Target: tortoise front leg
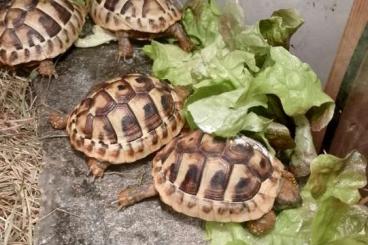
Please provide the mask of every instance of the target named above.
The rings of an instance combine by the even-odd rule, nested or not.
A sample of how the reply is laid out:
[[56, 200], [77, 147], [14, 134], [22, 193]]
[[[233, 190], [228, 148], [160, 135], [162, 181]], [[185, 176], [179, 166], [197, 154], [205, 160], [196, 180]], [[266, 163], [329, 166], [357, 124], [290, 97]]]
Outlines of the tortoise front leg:
[[125, 31], [121, 31], [116, 33], [117, 34], [119, 49], [119, 57], [123, 57], [124, 60], [128, 59], [133, 57], [133, 47], [129, 39], [128, 33], [124, 32]]
[[98, 161], [97, 159], [93, 158], [86, 157], [86, 163], [90, 170], [90, 172], [93, 176], [93, 177], [97, 178], [102, 177], [105, 171], [110, 164], [107, 162]]
[[56, 70], [54, 64], [52, 60], [43, 60], [45, 61], [41, 61], [38, 68], [38, 73], [39, 71], [40, 75], [49, 77], [49, 78], [53, 76], [56, 78], [57, 78], [57, 75]]
[[128, 187], [120, 192], [118, 196], [118, 202], [120, 205], [120, 207], [124, 207], [129, 206], [148, 198], [153, 197], [158, 195], [158, 193], [155, 188], [153, 184], [149, 184], [145, 185], [136, 187]]
[[262, 235], [267, 233], [272, 230], [276, 221], [276, 215], [274, 211], [272, 209], [271, 211], [267, 213], [259, 219], [246, 222], [245, 225], [246, 227], [252, 234], [257, 235]]
[[180, 23], [176, 23], [173, 25], [167, 30], [168, 34], [174, 36], [178, 41], [179, 45], [184, 51], [189, 52], [192, 50], [193, 46], [192, 42], [191, 41], [185, 32], [183, 28]]
[[278, 195], [276, 198], [274, 208], [276, 210], [281, 210], [289, 208], [293, 208], [298, 206], [301, 204], [302, 200], [297, 182], [293, 174], [285, 170], [282, 172], [281, 185], [280, 190]]
[[48, 117], [48, 120], [51, 125], [54, 129], [65, 129], [67, 125], [68, 116], [67, 115], [63, 115], [58, 113], [50, 113]]

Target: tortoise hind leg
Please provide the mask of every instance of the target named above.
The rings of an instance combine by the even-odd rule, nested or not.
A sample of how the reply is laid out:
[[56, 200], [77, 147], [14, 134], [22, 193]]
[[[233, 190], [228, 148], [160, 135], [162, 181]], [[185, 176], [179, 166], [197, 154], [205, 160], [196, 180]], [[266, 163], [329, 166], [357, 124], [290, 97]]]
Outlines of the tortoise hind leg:
[[60, 113], [50, 113], [48, 119], [49, 122], [54, 129], [65, 129], [67, 125], [67, 122], [68, 116], [59, 114]]
[[41, 61], [38, 68], [38, 73], [39, 71], [40, 75], [49, 77], [50, 79], [53, 75], [56, 79], [57, 77], [57, 75], [56, 70], [54, 64], [52, 60], [43, 60], [45, 61]]
[[95, 178], [102, 177], [106, 169], [110, 164], [107, 162], [98, 161], [97, 159], [93, 158], [91, 158], [87, 157], [86, 162], [86, 163], [90, 170], [90, 172]]
[[167, 34], [174, 36], [178, 41], [179, 45], [184, 51], [189, 52], [192, 50], [193, 46], [193, 45], [189, 38], [185, 32], [183, 28], [180, 23], [176, 23], [170, 27], [167, 32], [169, 33]]
[[121, 32], [117, 32], [118, 43], [119, 47], [119, 58], [121, 57], [125, 60], [133, 57], [133, 47], [129, 39], [128, 33], [127, 33], [123, 31], [119, 31]]
[[276, 215], [274, 211], [272, 209], [271, 211], [267, 213], [259, 219], [246, 222], [245, 225], [246, 227], [252, 234], [257, 235], [262, 235], [267, 233], [272, 230], [276, 221]]
[[118, 202], [120, 206], [120, 207], [124, 207], [129, 206], [148, 198], [153, 197], [158, 195], [158, 193], [155, 188], [153, 183], [137, 187], [128, 187], [120, 192], [118, 196]]

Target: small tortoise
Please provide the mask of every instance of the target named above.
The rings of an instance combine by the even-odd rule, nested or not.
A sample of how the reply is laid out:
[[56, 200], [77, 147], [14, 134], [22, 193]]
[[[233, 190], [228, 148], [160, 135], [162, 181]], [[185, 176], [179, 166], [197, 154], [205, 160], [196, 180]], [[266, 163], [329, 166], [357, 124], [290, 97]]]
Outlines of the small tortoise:
[[20, 64], [25, 64], [30, 65], [39, 64], [39, 73], [48, 76], [56, 75], [52, 59], [58, 55], [65, 52], [73, 43], [78, 37], [84, 23], [87, 10], [85, 6], [79, 5], [70, 0], [51, 0], [47, 1], [37, 0], [10, 0], [0, 5], [0, 66], [13, 67]]
[[50, 122], [54, 128], [61, 129], [66, 128], [72, 146], [77, 150], [82, 152], [87, 156], [86, 160], [92, 174], [96, 177], [101, 177], [109, 164], [130, 163], [142, 158], [157, 150], [172, 140], [181, 130], [184, 124], [184, 120], [180, 113], [182, 106], [182, 93], [178, 93], [169, 85], [153, 77], [141, 74], [130, 74], [107, 81], [96, 86], [86, 97], [67, 117], [54, 114], [49, 115]]
[[262, 145], [247, 137], [241, 137], [227, 140], [213, 137], [198, 130], [176, 138], [162, 149], [154, 158], [152, 172], [154, 183], [136, 188], [129, 187], [121, 192], [118, 200], [122, 207], [130, 205], [149, 197], [159, 194], [162, 201], [177, 211], [187, 215], [200, 218], [207, 221], [230, 222], [241, 222], [250, 221], [246, 224], [252, 233], [261, 234], [271, 230], [275, 221], [275, 215], [272, 210], [275, 201], [275, 208], [279, 209], [298, 205], [301, 200], [296, 182], [292, 174], [284, 170], [283, 164], [278, 160], [270, 155]]
[[90, 15], [96, 24], [106, 29], [115, 33], [119, 42], [119, 56], [125, 58], [129, 58], [133, 56], [133, 48], [128, 38], [143, 39], [141, 40], [150, 39], [165, 35], [174, 36], [178, 41], [181, 48], [186, 51], [190, 51], [192, 48], [192, 43], [185, 33], [182, 26], [178, 22], [181, 18], [181, 14], [172, 1], [173, 0], [91, 0]]

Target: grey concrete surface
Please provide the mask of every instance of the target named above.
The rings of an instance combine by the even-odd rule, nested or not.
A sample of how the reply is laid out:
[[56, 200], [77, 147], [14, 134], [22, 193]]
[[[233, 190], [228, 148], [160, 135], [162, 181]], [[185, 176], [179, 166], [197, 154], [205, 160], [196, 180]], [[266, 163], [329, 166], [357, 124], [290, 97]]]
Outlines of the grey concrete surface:
[[42, 193], [41, 213], [37, 231], [38, 244], [46, 245], [73, 244], [91, 244], [95, 245], [106, 244], [112, 245], [129, 244], [205, 244], [202, 221], [179, 214], [164, 205], [156, 198], [146, 201], [119, 211], [116, 204], [111, 203], [116, 200], [118, 191], [127, 186], [150, 182], [150, 157], [136, 163], [117, 166], [108, 169], [104, 178], [93, 182], [85, 165], [83, 155], [72, 150], [67, 138], [50, 138], [50, 136], [65, 134], [65, 132], [53, 130], [47, 123], [48, 106], [66, 112], [70, 111], [82, 98], [93, 84], [119, 75], [126, 72], [149, 72], [151, 62], [136, 50], [135, 62], [129, 65], [116, 61], [116, 44], [110, 44], [91, 49], [74, 49], [59, 60], [57, 67], [59, 78], [50, 80], [44, 78], [35, 83], [37, 92], [42, 103], [47, 106], [43, 106], [40, 130], [41, 137], [45, 138], [43, 142], [44, 158], [44, 164], [40, 179], [40, 185]]

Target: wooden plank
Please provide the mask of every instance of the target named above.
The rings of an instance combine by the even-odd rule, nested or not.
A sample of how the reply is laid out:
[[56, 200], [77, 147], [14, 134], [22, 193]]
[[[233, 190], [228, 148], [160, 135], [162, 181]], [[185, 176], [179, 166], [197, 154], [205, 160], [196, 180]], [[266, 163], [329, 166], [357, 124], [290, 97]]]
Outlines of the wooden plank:
[[337, 127], [329, 152], [338, 156], [344, 156], [349, 152], [355, 149], [364, 155], [368, 156], [368, 79], [368, 24], [364, 41], [365, 43], [365, 52], [363, 60], [360, 66], [358, 74], [354, 81], [351, 81], [352, 85]]
[[[359, 40], [368, 21], [368, 0], [354, 0], [354, 2], [341, 40], [339, 46], [328, 80], [325, 85], [325, 92], [332, 98], [336, 100], [338, 94], [341, 87], [342, 82], [345, 75], [352, 56]], [[317, 151], [321, 150], [322, 143], [325, 136], [326, 130], [322, 130], [313, 134], [314, 138], [314, 142], [316, 146]]]

